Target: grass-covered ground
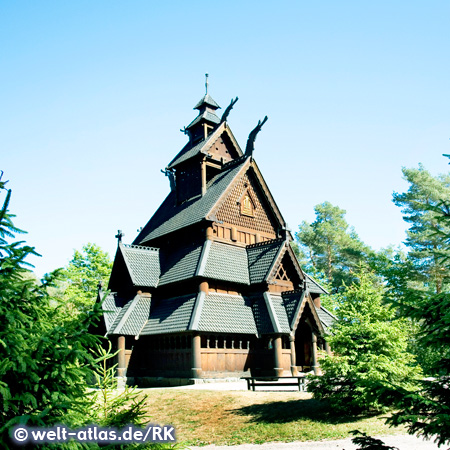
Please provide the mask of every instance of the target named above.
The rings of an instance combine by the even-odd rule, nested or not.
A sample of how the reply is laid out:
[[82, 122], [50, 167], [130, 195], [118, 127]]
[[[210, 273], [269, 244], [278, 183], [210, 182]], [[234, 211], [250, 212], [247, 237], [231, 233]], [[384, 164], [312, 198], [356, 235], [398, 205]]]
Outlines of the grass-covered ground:
[[310, 394], [295, 392], [263, 392], [156, 389], [148, 390], [148, 409], [153, 423], [174, 425], [176, 429], [178, 442], [183, 442], [189, 445], [204, 445], [208, 444], [233, 445], [245, 443], [260, 443], [278, 441], [287, 442], [346, 438], [352, 430], [358, 429], [372, 435], [403, 433], [401, 429], [390, 428], [384, 424], [383, 416], [363, 417], [350, 417], [336, 414], [325, 405], [312, 399]]

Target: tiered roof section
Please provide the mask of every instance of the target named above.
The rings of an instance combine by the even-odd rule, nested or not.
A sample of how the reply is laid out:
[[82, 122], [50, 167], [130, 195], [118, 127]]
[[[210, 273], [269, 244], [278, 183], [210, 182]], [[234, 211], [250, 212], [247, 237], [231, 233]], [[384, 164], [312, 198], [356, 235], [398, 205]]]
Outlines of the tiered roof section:
[[105, 321], [107, 328], [107, 335], [123, 335], [138, 336], [197, 331], [203, 331], [213, 333], [233, 333], [260, 335], [274, 333], [294, 333], [298, 325], [299, 319], [306, 308], [310, 311], [314, 320], [313, 326], [321, 333], [326, 332], [336, 319], [329, 311], [322, 307], [317, 309], [309, 296], [299, 290], [278, 294], [260, 294], [248, 296], [239, 294], [208, 293], [200, 292], [169, 298], [153, 298], [138, 296], [130, 300], [122, 307], [117, 306], [120, 301], [116, 294], [109, 294], [104, 301]]

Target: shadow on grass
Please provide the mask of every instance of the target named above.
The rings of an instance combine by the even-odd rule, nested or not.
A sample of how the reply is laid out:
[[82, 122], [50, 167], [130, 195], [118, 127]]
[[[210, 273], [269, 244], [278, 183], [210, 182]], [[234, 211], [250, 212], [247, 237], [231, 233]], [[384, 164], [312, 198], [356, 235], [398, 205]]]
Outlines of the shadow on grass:
[[364, 418], [376, 416], [378, 414], [352, 415], [347, 415], [333, 411], [327, 402], [310, 399], [298, 399], [300, 400], [281, 401], [251, 405], [228, 411], [238, 415], [251, 416], [250, 422], [267, 423], [285, 423], [294, 422], [300, 420], [309, 420], [313, 422], [319, 422], [333, 424], [356, 422]]

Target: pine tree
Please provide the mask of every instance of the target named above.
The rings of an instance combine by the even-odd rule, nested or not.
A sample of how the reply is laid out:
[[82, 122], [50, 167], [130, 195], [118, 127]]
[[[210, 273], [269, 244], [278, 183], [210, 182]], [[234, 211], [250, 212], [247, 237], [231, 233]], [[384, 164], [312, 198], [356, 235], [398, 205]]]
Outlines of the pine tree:
[[75, 322], [61, 322], [59, 309], [51, 306], [48, 288], [55, 285], [55, 278], [46, 275], [40, 284], [29, 276], [30, 272], [26, 267], [28, 255], [37, 255], [34, 248], [22, 242], [10, 242], [17, 233], [22, 233], [12, 222], [13, 215], [8, 211], [12, 191], [5, 188], [6, 182], [0, 182], [0, 192], [6, 194], [0, 214], [0, 422], [0, 446], [7, 449], [9, 444], [8, 431], [15, 423], [26, 423], [38, 426], [51, 425], [81, 410], [86, 410], [85, 389], [92, 359], [88, 349], [98, 341], [97, 337], [87, 333], [87, 328], [101, 315], [98, 310], [82, 316]]
[[315, 206], [316, 220], [311, 224], [304, 221], [299, 227], [296, 237], [300, 245], [300, 259], [304, 259], [309, 263], [305, 269], [320, 278], [320, 274], [324, 274], [334, 293], [340, 291], [344, 282], [349, 286], [355, 279], [355, 273], [360, 263], [367, 258], [371, 251], [359, 238], [354, 229], [349, 226], [345, 219], [346, 211], [327, 202]]
[[441, 293], [444, 283], [449, 280], [450, 271], [442, 262], [442, 257], [450, 257], [450, 251], [444, 238], [450, 231], [449, 224], [440, 220], [441, 215], [436, 209], [441, 203], [450, 201], [450, 175], [441, 175], [434, 177], [420, 164], [418, 169], [403, 169], [404, 178], [410, 185], [408, 191], [404, 193], [394, 193], [393, 198], [394, 203], [402, 208], [403, 218], [411, 226], [407, 232], [407, 239], [405, 243], [409, 247], [408, 258], [413, 264], [414, 272], [410, 272], [410, 279], [422, 282], [425, 288], [429, 288], [436, 293]]

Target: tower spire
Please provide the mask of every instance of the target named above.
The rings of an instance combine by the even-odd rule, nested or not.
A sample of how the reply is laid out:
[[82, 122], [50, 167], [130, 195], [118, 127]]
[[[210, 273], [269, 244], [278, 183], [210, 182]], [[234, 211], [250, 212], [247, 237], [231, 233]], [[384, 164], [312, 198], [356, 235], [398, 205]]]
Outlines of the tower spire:
[[189, 135], [191, 141], [195, 141], [199, 139], [205, 139], [221, 122], [215, 111], [220, 108], [220, 107], [208, 93], [209, 83], [209, 74], [205, 73], [205, 88], [206, 92], [202, 99], [197, 104], [194, 108], [199, 111], [198, 116], [186, 127], [182, 131]]

